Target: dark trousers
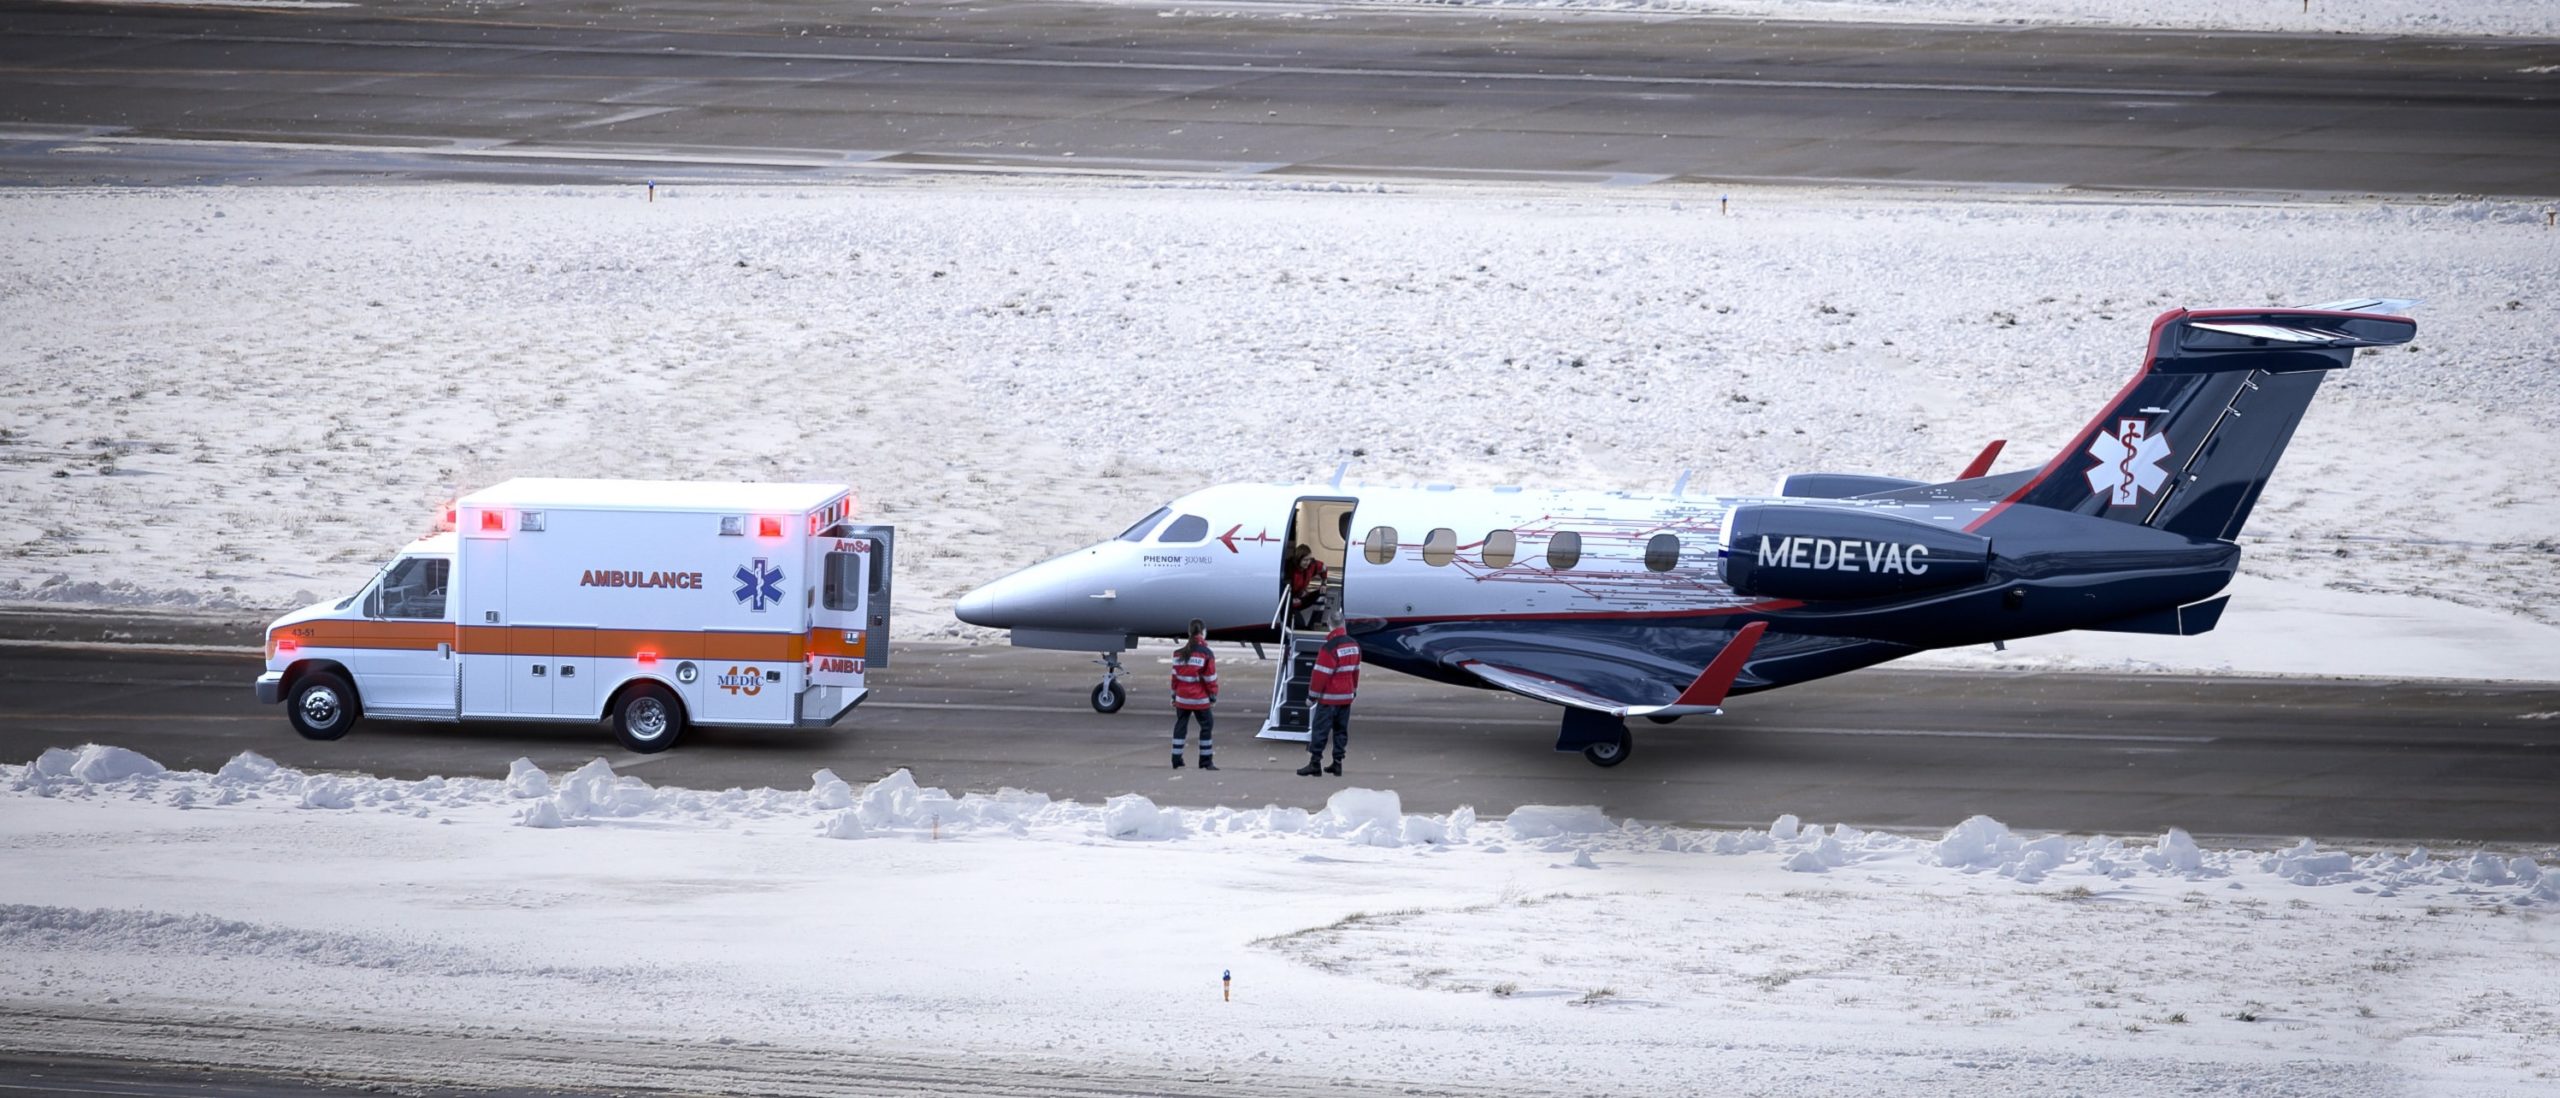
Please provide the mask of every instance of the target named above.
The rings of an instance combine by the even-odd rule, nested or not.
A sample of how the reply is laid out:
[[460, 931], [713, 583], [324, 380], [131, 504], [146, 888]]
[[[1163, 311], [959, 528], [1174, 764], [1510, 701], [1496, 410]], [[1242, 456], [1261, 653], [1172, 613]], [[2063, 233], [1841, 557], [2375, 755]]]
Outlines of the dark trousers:
[[1312, 759], [1321, 758], [1329, 736], [1332, 747], [1332, 759], [1338, 763], [1344, 759], [1347, 749], [1349, 705], [1333, 705], [1317, 704], [1310, 708], [1310, 735], [1308, 747]]
[[1178, 708], [1171, 741], [1172, 756], [1178, 759], [1181, 755], [1186, 741], [1186, 732], [1191, 718], [1196, 715], [1199, 722], [1199, 757], [1204, 761], [1211, 758], [1214, 750], [1212, 740], [1213, 720], [1212, 711], [1207, 709], [1195, 710]]

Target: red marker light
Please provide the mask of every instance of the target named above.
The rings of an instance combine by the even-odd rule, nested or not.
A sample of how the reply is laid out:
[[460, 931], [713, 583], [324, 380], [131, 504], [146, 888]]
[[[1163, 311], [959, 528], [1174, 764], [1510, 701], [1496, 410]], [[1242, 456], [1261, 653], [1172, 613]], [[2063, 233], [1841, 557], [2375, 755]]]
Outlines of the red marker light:
[[635, 658], [640, 665], [649, 666], [655, 665], [659, 658], [654, 651], [644, 650], [637, 653]]
[[484, 531], [504, 531], [504, 516], [496, 511], [483, 511], [481, 514], [480, 529]]
[[278, 638], [275, 643], [275, 651], [280, 654], [292, 653], [298, 650], [298, 642], [291, 638]]
[[761, 537], [778, 538], [783, 537], [781, 521], [777, 518], [768, 517], [759, 518], [759, 532]]

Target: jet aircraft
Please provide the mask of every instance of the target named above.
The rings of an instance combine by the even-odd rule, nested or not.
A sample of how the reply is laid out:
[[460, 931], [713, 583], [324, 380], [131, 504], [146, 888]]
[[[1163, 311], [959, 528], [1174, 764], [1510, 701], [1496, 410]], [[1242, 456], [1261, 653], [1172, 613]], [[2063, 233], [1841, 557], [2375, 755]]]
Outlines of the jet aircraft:
[[1851, 671], [1928, 649], [1991, 643], [2072, 629], [2192, 636], [2216, 626], [2240, 555], [2236, 539], [2320, 382], [2364, 347], [2404, 344], [2416, 333], [2404, 300], [2360, 299], [2299, 308], [2172, 310], [2153, 321], [2141, 370], [2076, 435], [2038, 466], [1989, 475], [1996, 442], [1960, 478], [1940, 483], [1865, 474], [1793, 474], [1767, 496], [1718, 497], [1464, 487], [1223, 484], [1184, 495], [1104, 542], [1031, 566], [972, 591], [956, 607], [962, 621], [1010, 630], [1014, 645], [1101, 653], [1106, 671], [1091, 700], [1108, 713], [1125, 699], [1117, 656], [1143, 637], [1179, 637], [1196, 616], [1220, 639], [1288, 644], [1264, 736], [1304, 739], [1304, 665], [1320, 636], [1287, 628], [1283, 546], [1304, 543], [1329, 566], [1328, 594], [1370, 663], [1437, 681], [1504, 690], [1563, 707], [1557, 747], [1611, 767], [1630, 757], [1629, 716], [1662, 722], [1719, 711], [1727, 698]]

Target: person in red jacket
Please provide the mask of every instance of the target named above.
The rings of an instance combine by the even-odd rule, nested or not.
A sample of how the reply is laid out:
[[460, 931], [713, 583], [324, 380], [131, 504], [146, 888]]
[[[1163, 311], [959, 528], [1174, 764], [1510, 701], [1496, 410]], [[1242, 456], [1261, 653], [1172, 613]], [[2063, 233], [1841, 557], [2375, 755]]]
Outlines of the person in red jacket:
[[1321, 772], [1340, 777], [1347, 748], [1348, 714], [1356, 692], [1361, 658], [1359, 644], [1347, 636], [1339, 614], [1328, 614], [1327, 623], [1331, 627], [1319, 651], [1309, 681], [1310, 723], [1309, 762], [1296, 772], [1302, 776], [1317, 776], [1327, 738], [1332, 744], [1332, 763]]
[[1177, 713], [1171, 740], [1171, 765], [1175, 770], [1184, 767], [1183, 754], [1189, 720], [1196, 714], [1199, 722], [1199, 767], [1204, 770], [1216, 770], [1212, 737], [1213, 722], [1212, 709], [1219, 690], [1215, 657], [1205, 641], [1205, 623], [1197, 618], [1189, 622], [1189, 640], [1176, 652], [1171, 677], [1172, 700]]
[[1292, 629], [1308, 628], [1317, 624], [1328, 590], [1328, 568], [1304, 543], [1292, 544], [1286, 556], [1284, 569], [1290, 607], [1288, 623]]

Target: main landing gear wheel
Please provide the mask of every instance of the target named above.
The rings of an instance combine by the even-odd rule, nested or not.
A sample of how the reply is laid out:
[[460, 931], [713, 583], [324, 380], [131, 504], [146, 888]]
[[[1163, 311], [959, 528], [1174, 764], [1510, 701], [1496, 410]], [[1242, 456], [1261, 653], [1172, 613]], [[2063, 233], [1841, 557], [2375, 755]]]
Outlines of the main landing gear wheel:
[[1091, 693], [1091, 704], [1095, 711], [1105, 714], [1117, 713], [1126, 703], [1126, 692], [1114, 681], [1105, 681], [1095, 687]]
[[1622, 734], [1617, 741], [1591, 744], [1582, 749], [1586, 759], [1595, 765], [1605, 768], [1615, 767], [1625, 761], [1632, 753], [1632, 736]]
[[1117, 657], [1117, 652], [1103, 652], [1098, 662], [1104, 667], [1103, 681], [1091, 692], [1090, 701], [1093, 709], [1099, 713], [1110, 714], [1118, 712], [1124, 705], [1127, 699], [1126, 691], [1116, 681], [1123, 669]]
[[1649, 722], [1659, 725], [1671, 725], [1680, 719], [1680, 715], [1649, 714], [1644, 718]]
[[287, 715], [295, 730], [305, 738], [318, 741], [332, 741], [343, 737], [361, 717], [360, 702], [353, 688], [343, 677], [328, 671], [313, 671], [298, 679], [287, 700]]
[[653, 754], [673, 747], [683, 731], [685, 720], [680, 702], [672, 693], [662, 686], [644, 683], [633, 688], [622, 697], [613, 714], [615, 736], [626, 749], [642, 754]]

